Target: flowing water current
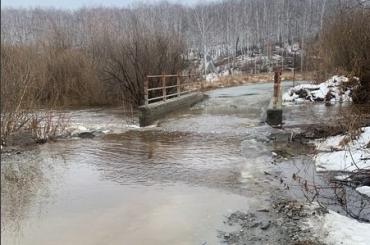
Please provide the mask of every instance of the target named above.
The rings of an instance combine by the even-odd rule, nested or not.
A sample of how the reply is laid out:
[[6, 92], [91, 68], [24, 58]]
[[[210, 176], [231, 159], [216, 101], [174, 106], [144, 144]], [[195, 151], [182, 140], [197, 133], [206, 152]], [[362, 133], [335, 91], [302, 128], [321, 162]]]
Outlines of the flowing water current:
[[[267, 83], [214, 90], [209, 93], [209, 98], [188, 110], [175, 113], [160, 121], [156, 127], [138, 128], [126, 127], [127, 121], [119, 109], [91, 109], [68, 111], [71, 123], [81, 128], [95, 128], [105, 133], [91, 139], [71, 138], [45, 144], [21, 153], [2, 157], [1, 170], [1, 238], [2, 244], [208, 244], [219, 244], [218, 230], [230, 229], [223, 224], [224, 217], [237, 210], [246, 211], [251, 208], [262, 208], [271, 202], [272, 185], [264, 176], [264, 171], [270, 168], [272, 156], [272, 146], [266, 142], [273, 129], [261, 122], [261, 117], [270, 99], [272, 92], [272, 83]], [[301, 106], [290, 107], [284, 112], [288, 125], [313, 122], [337, 113], [336, 109], [318, 105], [311, 109]], [[302, 107], [306, 108], [306, 115], [302, 113]]]

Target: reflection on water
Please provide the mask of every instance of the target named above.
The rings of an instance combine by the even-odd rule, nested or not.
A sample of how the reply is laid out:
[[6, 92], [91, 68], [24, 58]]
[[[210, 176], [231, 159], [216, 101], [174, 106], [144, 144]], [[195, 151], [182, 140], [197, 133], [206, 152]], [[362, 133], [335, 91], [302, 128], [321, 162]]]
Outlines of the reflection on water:
[[[27, 156], [18, 166], [34, 166], [35, 173], [26, 169], [19, 171], [26, 176], [16, 182], [24, 185], [11, 186], [9, 167], [16, 164], [4, 164], [2, 173], [5, 184], [2, 188], [3, 195], [2, 204], [3, 210], [2, 217], [5, 224], [2, 236], [3, 244], [42, 244], [79, 244], [121, 244], [122, 240], [130, 244], [186, 244], [191, 243], [200, 244], [204, 242], [217, 243], [217, 229], [223, 229], [222, 217], [231, 211], [247, 209], [249, 205], [258, 202], [253, 198], [247, 199], [230, 191], [233, 187], [240, 184], [240, 169], [245, 161], [240, 155], [237, 139], [227, 140], [226, 146], [220, 140], [172, 133], [155, 132], [130, 132], [120, 135], [111, 135], [99, 140], [89, 140], [61, 142], [41, 146], [39, 151], [30, 153], [42, 157], [30, 162]], [[219, 190], [223, 185], [225, 190]]]
[[[189, 244], [218, 243], [217, 230], [225, 228], [222, 222], [224, 215], [236, 210], [245, 210], [252, 206], [261, 205], [261, 201], [253, 195], [259, 189], [246, 184], [256, 175], [245, 175], [251, 167], [257, 173], [255, 157], [259, 154], [261, 159], [269, 157], [265, 149], [253, 146], [257, 142], [247, 142], [240, 138], [231, 136], [226, 138], [221, 135], [174, 132], [152, 131], [144, 130], [111, 135], [96, 139], [61, 141], [40, 146], [38, 150], [19, 157], [22, 161], [16, 166], [28, 166], [35, 169], [36, 173], [25, 169], [24, 173], [28, 178], [21, 181], [26, 187], [11, 187], [8, 176], [4, 179], [2, 206], [4, 210], [2, 216], [6, 224], [2, 233], [2, 241], [7, 244], [121, 244], [122, 240], [130, 244]], [[11, 173], [9, 166], [15, 166], [14, 159], [7, 159], [2, 168], [2, 173], [7, 176]], [[20, 227], [23, 231], [17, 231], [7, 225], [12, 223]], [[270, 195], [261, 187], [259, 197]], [[13, 200], [10, 196], [14, 193], [23, 200]], [[14, 217], [14, 212], [18, 215], [23, 214], [24, 217]], [[29, 156], [36, 157], [31, 162]], [[248, 156], [249, 149], [254, 151]], [[247, 193], [251, 193], [247, 199]]]
[[[210, 93], [209, 99], [184, 112], [171, 115], [160, 123], [160, 127], [152, 129], [121, 130], [123, 120], [116, 111], [108, 111], [87, 110], [70, 112], [73, 116], [72, 121], [77, 124], [90, 123], [92, 127], [115, 128], [110, 134], [92, 139], [71, 139], [43, 145], [34, 150], [18, 155], [8, 156], [2, 159], [1, 168], [1, 208], [2, 232], [1, 241], [5, 244], [217, 244], [217, 229], [223, 229], [223, 217], [230, 212], [268, 205], [272, 185], [264, 175], [264, 170], [270, 168], [271, 156], [271, 147], [266, 142], [271, 129], [260, 122], [263, 109], [268, 103], [272, 88], [272, 84], [263, 84], [217, 90]], [[288, 113], [287, 117], [293, 117]]]
[[[48, 204], [51, 199], [50, 185], [52, 178], [58, 178], [63, 174], [63, 170], [59, 171], [55, 171], [53, 164], [55, 157], [49, 158], [49, 164], [44, 164], [42, 155], [37, 149], [35, 152], [26, 159], [21, 155], [14, 155], [9, 157], [3, 154], [1, 164], [1, 220], [2, 242], [6, 240], [6, 234], [15, 234], [15, 239], [10, 243], [22, 244], [20, 237], [24, 232], [31, 225], [28, 221], [29, 217], [34, 213], [39, 217], [44, 214], [43, 206]], [[3, 244], [9, 244], [5, 242]]]

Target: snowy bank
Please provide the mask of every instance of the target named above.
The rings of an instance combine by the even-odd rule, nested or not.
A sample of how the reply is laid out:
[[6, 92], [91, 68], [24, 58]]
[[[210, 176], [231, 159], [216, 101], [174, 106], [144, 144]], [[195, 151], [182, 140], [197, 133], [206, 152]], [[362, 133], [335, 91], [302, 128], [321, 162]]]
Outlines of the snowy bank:
[[318, 171], [339, 171], [350, 172], [355, 171], [359, 169], [370, 169], [370, 149], [362, 149], [364, 150], [346, 151], [339, 151], [331, 153], [322, 153], [318, 154], [315, 160]]
[[370, 169], [370, 148], [367, 147], [370, 141], [370, 127], [365, 127], [360, 130], [362, 131], [356, 139], [347, 143], [348, 136], [342, 135], [326, 138], [328, 139], [315, 141], [316, 147], [319, 152], [316, 157], [315, 161], [318, 171], [346, 171], [350, 172], [355, 171], [359, 169]]
[[66, 133], [72, 137], [80, 137], [81, 134], [87, 134], [87, 133], [91, 134], [95, 136], [103, 134], [122, 133], [123, 133], [131, 129], [137, 129], [141, 128], [138, 125], [122, 124], [117, 125], [115, 124], [102, 125], [98, 124], [85, 124], [75, 123], [77, 124], [73, 124], [66, 128]]
[[240, 74], [238, 71], [234, 71], [230, 72], [232, 71], [228, 69], [226, 70], [221, 71], [218, 73], [210, 73], [206, 75], [206, 81], [209, 82], [214, 82], [221, 81], [219, 80], [223, 77], [228, 77], [228, 76]]
[[330, 102], [341, 101], [352, 101], [351, 94], [353, 91], [346, 86], [342, 86], [350, 80], [346, 77], [342, 76], [334, 76], [326, 81], [320, 84], [301, 84], [289, 89], [289, 91], [283, 94], [283, 102], [294, 102], [298, 103], [303, 102], [321, 102], [326, 101]]
[[370, 223], [362, 223], [354, 219], [344, 216], [332, 211], [328, 211], [330, 212], [322, 216], [314, 217], [314, 220], [308, 221], [309, 225], [315, 229], [318, 229], [317, 232], [319, 234], [320, 240], [329, 245], [334, 245], [338, 244], [347, 245], [365, 245], [369, 244], [370, 238]]
[[360, 193], [369, 197], [370, 197], [370, 186], [362, 186], [357, 188], [356, 187], [356, 191]]
[[331, 137], [324, 139], [317, 140], [313, 143], [316, 145], [317, 150], [322, 151], [327, 151], [342, 150], [349, 147], [349, 148], [354, 149], [361, 149], [366, 148], [367, 145], [370, 141], [370, 127], [363, 127], [362, 129], [361, 127], [361, 132], [358, 137], [354, 140], [346, 144], [345, 142], [347, 137], [349, 136], [345, 135], [340, 135]]

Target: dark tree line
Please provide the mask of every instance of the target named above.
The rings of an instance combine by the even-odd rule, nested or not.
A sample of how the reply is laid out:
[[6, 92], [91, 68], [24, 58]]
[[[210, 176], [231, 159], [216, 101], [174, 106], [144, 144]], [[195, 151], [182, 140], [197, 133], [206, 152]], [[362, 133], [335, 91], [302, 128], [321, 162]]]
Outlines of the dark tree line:
[[69, 44], [73, 47], [87, 47], [93, 44], [103, 35], [109, 34], [110, 37], [117, 39], [127, 35], [134, 23], [132, 20], [133, 16], [150, 30], [175, 33], [183, 37], [187, 47], [197, 49], [201, 52], [214, 52], [219, 54], [232, 54], [253, 47], [263, 47], [271, 43], [280, 42], [300, 42], [303, 47], [306, 39], [311, 38], [318, 34], [325, 18], [331, 16], [339, 6], [346, 5], [356, 1], [348, 0], [344, 1], [334, 0], [233, 0], [202, 4], [190, 7], [177, 4], [163, 3], [150, 5], [140, 4], [130, 8], [85, 8], [73, 11], [46, 9], [2, 9], [2, 41], [9, 43], [39, 42], [56, 29], [67, 37]]
[[[340, 9], [352, 7], [364, 2], [355, 0], [233, 0], [186, 6], [164, 2], [150, 5], [141, 4], [128, 8], [84, 8], [72, 11], [52, 9], [1, 9], [1, 47], [3, 60], [1, 69], [2, 85], [1, 109], [12, 110], [12, 105], [6, 105], [7, 97], [17, 92], [13, 80], [18, 84], [27, 83], [28, 90], [21, 97], [24, 102], [20, 103], [29, 105], [27, 98], [34, 100], [34, 104], [75, 105], [115, 104], [123, 102], [135, 106], [141, 104], [143, 79], [146, 74], [175, 73], [184, 69], [189, 64], [187, 58], [190, 50], [200, 58], [209, 55], [216, 57], [227, 57], [246, 54], [252, 50], [257, 50], [270, 56], [273, 45], [281, 43], [297, 43], [304, 50], [311, 41], [317, 39], [325, 21], [332, 18]], [[305, 52], [300, 52], [301, 68], [306, 59]], [[16, 91], [7, 91], [13, 87]]]

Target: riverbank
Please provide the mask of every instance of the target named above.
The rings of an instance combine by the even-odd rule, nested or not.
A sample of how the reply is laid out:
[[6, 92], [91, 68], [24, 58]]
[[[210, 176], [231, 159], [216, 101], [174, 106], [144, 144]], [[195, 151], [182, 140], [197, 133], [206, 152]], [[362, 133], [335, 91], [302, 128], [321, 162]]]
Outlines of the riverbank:
[[[270, 136], [270, 142], [273, 146], [272, 153], [273, 157], [270, 167], [264, 171], [265, 177], [261, 184], [270, 189], [271, 199], [270, 205], [251, 209], [247, 212], [235, 212], [227, 216], [224, 222], [231, 227], [239, 227], [230, 232], [220, 231], [219, 236], [227, 244], [287, 244], [361, 244], [365, 245], [369, 239], [367, 231], [370, 227], [370, 199], [366, 191], [364, 180], [369, 180], [370, 175], [360, 171], [346, 175], [345, 179], [336, 177], [343, 176], [345, 170], [333, 171], [320, 171], [320, 167], [317, 163], [317, 155], [326, 142], [336, 143], [333, 139], [338, 139], [338, 135], [342, 138], [347, 131], [342, 127], [333, 125], [316, 125], [312, 124], [308, 126], [283, 129], [273, 132]], [[370, 141], [367, 135], [367, 128], [363, 128], [363, 133], [359, 135], [359, 141]], [[317, 142], [323, 142], [319, 147]], [[355, 140], [353, 145], [358, 145]], [[326, 154], [337, 154], [334, 152]]]
[[[92, 111], [97, 110], [114, 111], [113, 115], [118, 113], [124, 115], [127, 119], [126, 125], [128, 129], [139, 125], [137, 117], [138, 111], [133, 110], [129, 111], [125, 108], [113, 107], [109, 107], [89, 107], [65, 109], [53, 110], [52, 109], [35, 111], [30, 111], [19, 116], [19, 121], [15, 118], [11, 124], [24, 125], [16, 130], [9, 130], [6, 135], [2, 135], [1, 151], [7, 153], [18, 152], [30, 147], [34, 147], [49, 141], [53, 141], [70, 137], [92, 138], [98, 135], [110, 132], [110, 127], [103, 127], [96, 125], [81, 125], [74, 123], [70, 113], [77, 112]], [[273, 77], [273, 73], [261, 73], [259, 74], [251, 74], [243, 75], [239, 74], [220, 77], [217, 81], [203, 81], [202, 91], [209, 92], [220, 88], [235, 87], [243, 85], [262, 84], [271, 83]], [[283, 80], [300, 79], [313, 77], [311, 73], [298, 73], [293, 76], [293, 73], [285, 72], [282, 78]], [[6, 122], [2, 122], [4, 128]], [[126, 127], [122, 123], [120, 127]], [[110, 118], [110, 115], [105, 115]], [[113, 131], [117, 132], [115, 128]]]

